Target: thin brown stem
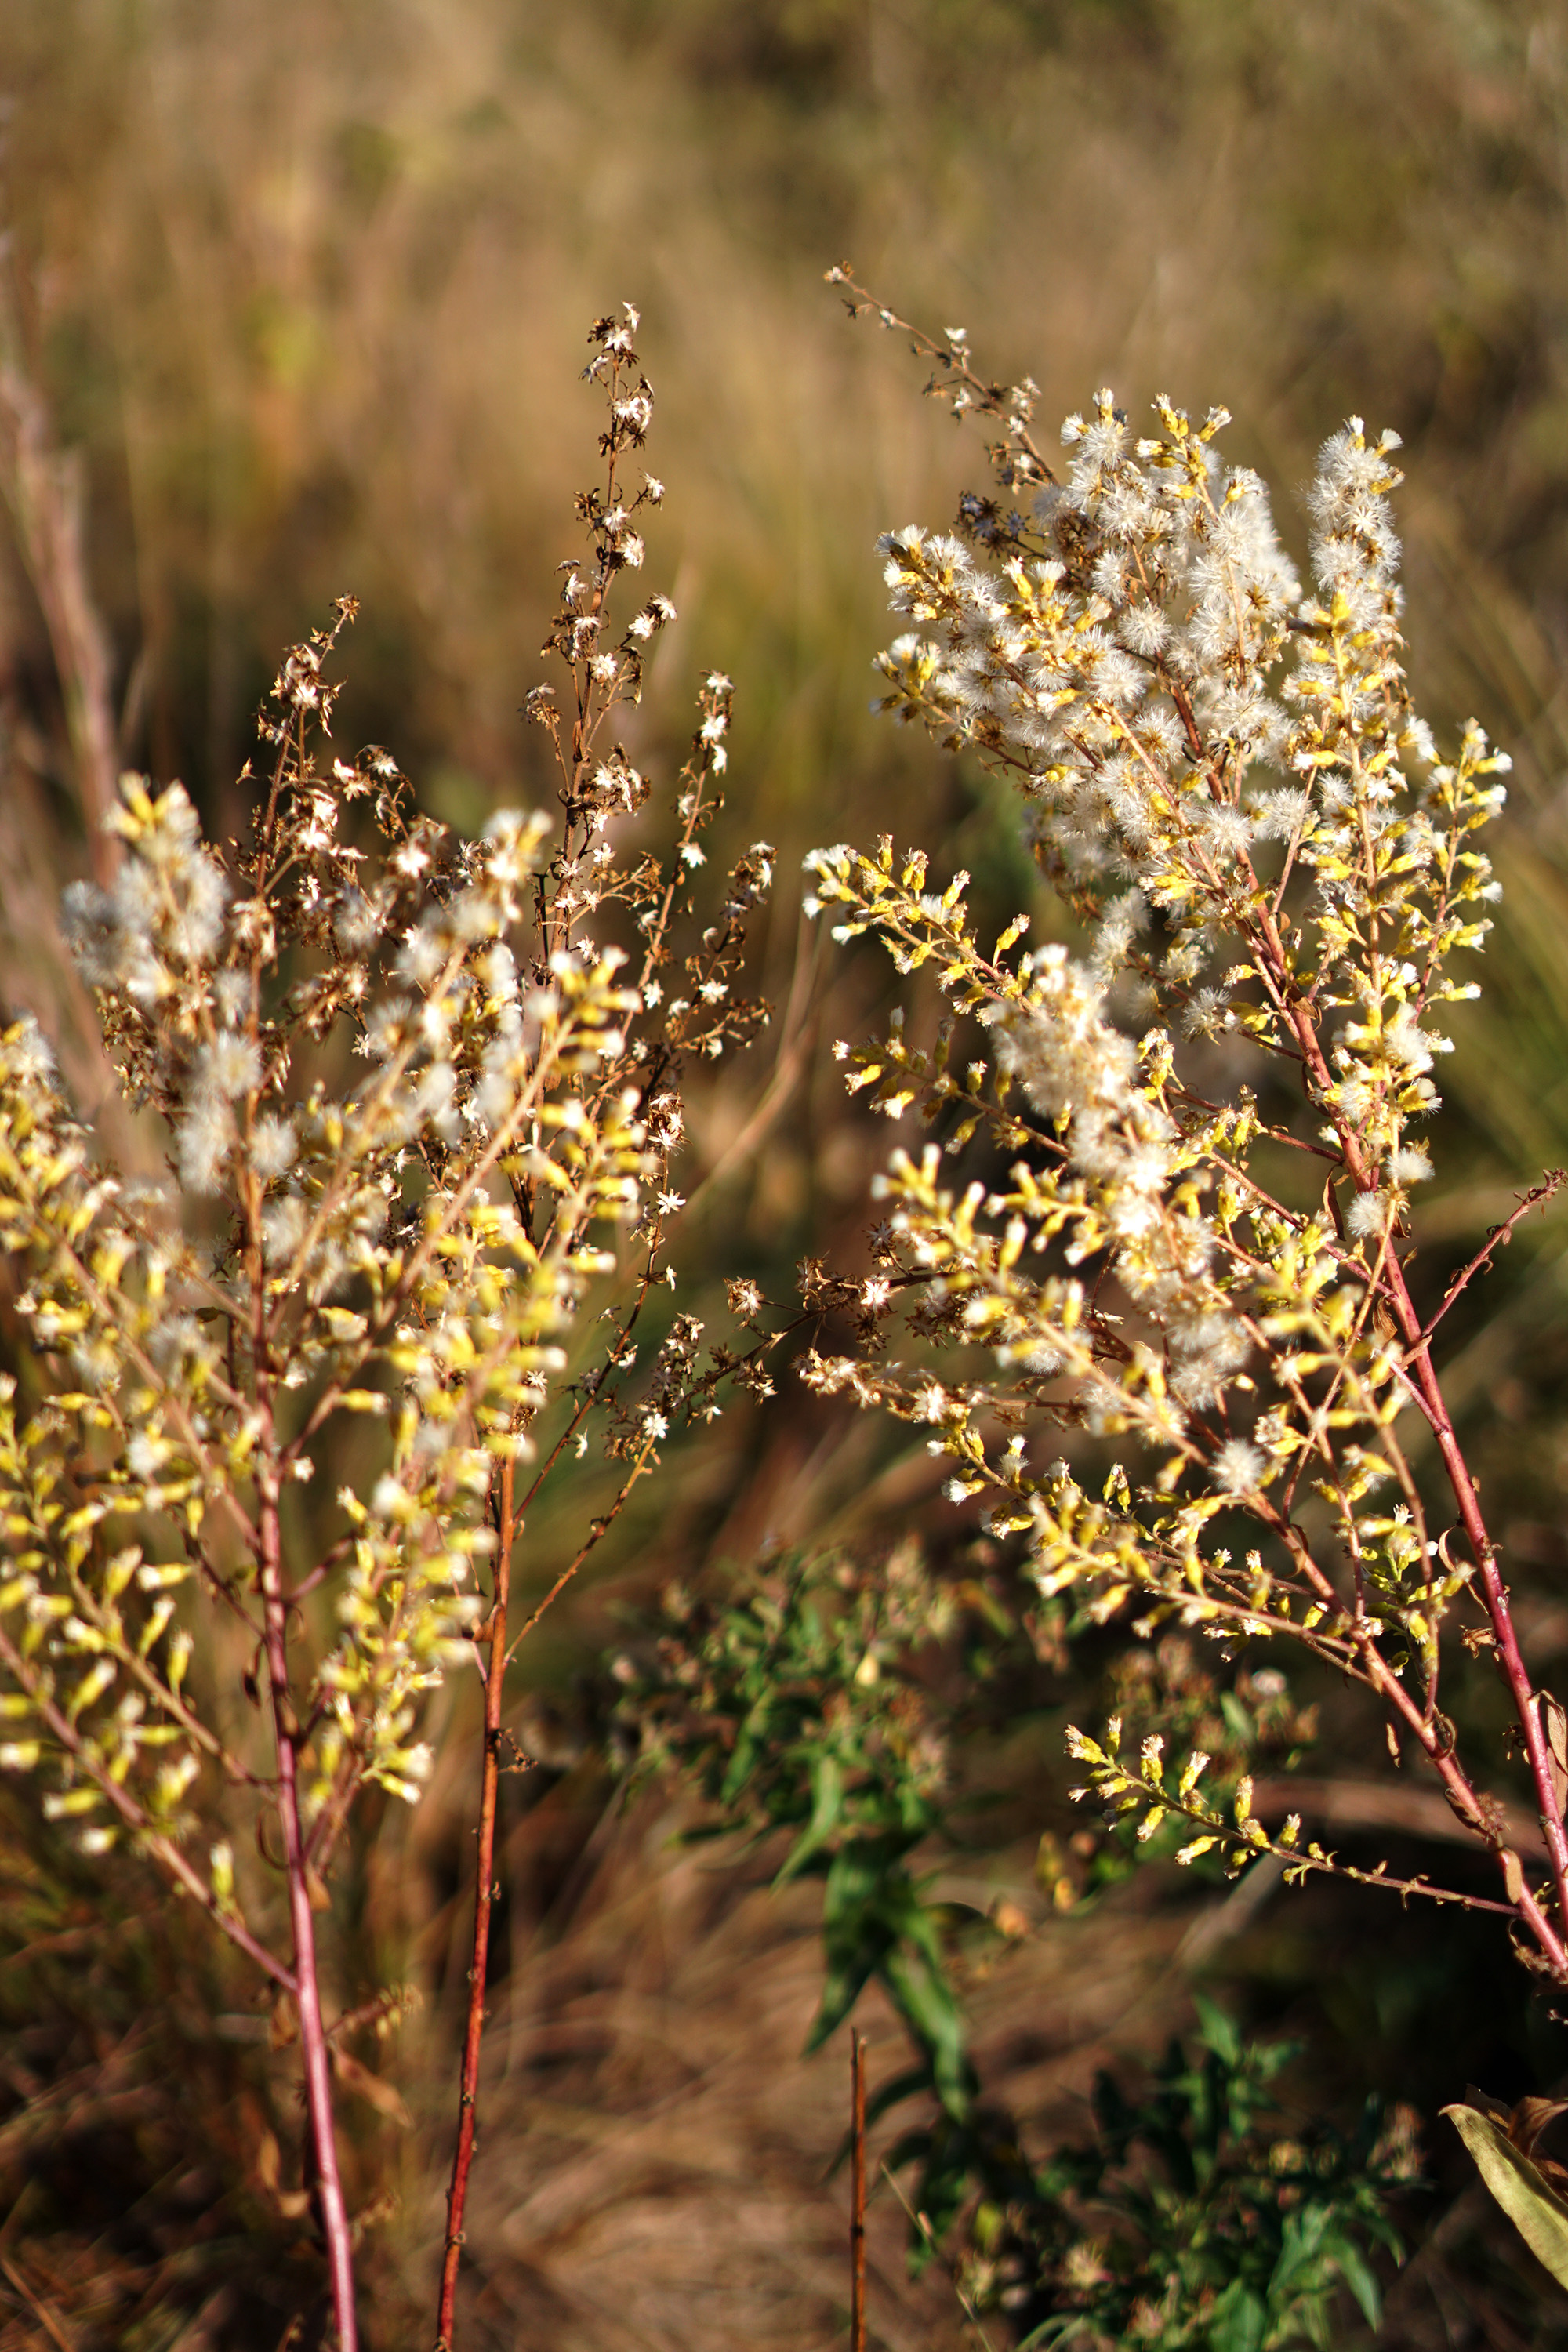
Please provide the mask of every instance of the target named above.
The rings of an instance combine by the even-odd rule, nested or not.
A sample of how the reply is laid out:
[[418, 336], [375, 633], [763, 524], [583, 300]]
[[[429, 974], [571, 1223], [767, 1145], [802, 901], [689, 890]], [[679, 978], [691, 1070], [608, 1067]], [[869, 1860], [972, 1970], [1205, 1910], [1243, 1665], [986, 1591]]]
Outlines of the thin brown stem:
[[514, 1464], [509, 1457], [501, 1467], [495, 1586], [489, 1626], [489, 1667], [486, 1683], [474, 1926], [469, 1976], [469, 1995], [462, 2060], [458, 2133], [448, 2199], [447, 2221], [438, 2300], [437, 2352], [450, 2352], [454, 2331], [456, 2294], [464, 2238], [463, 2222], [475, 2146], [476, 2111], [490, 1930], [494, 1895], [495, 1840], [501, 1758], [501, 1721], [511, 1555], [517, 1534], [514, 1514]]
[[59, 2352], [77, 2352], [49, 2305], [32, 2287], [22, 2272], [8, 2255], [0, 2255], [0, 2267], [17, 2294], [31, 2311]]
[[1453, 1278], [1439, 1306], [1422, 1332], [1420, 1344], [1425, 1347], [1430, 1340], [1437, 1326], [1471, 1280], [1486, 1267], [1497, 1248], [1508, 1244], [1518, 1223], [1537, 1206], [1544, 1206], [1568, 1181], [1568, 1170], [1552, 1170], [1542, 1181], [1520, 1198], [1515, 1210], [1490, 1232], [1484, 1245]]
[[592, 1522], [590, 1534], [567, 1567], [562, 1570], [519, 1631], [502, 1662], [507, 1664], [529, 1634], [534, 1630], [542, 1616], [574, 1578], [620, 1513], [637, 1482], [647, 1470], [652, 1449], [652, 1440], [647, 1442], [607, 1513]]
[[866, 2042], [858, 2031], [851, 2029], [851, 2093], [852, 2113], [851, 2221], [850, 2225], [851, 2294], [850, 2352], [866, 2352]]
[[26, 361], [8, 291], [0, 287], [0, 495], [15, 524], [17, 547], [43, 614], [55, 662], [92, 871], [100, 887], [113, 882], [121, 847], [106, 824], [115, 805], [120, 761], [112, 701], [110, 646], [89, 583], [84, 541], [85, 474], [80, 452], [63, 452], [54, 445], [46, 405]]
[[262, 1546], [259, 1580], [265, 1615], [265, 1651], [272, 1707], [278, 1769], [277, 1798], [294, 1949], [295, 1980], [307, 2109], [316, 2175], [316, 2198], [328, 2265], [339, 2352], [357, 2352], [352, 2239], [336, 2154], [331, 2065], [321, 2007], [309, 1866], [302, 1832], [298, 1786], [298, 1753], [301, 1734], [292, 1698], [287, 1654], [288, 1605], [283, 1591], [280, 1530], [277, 1492], [264, 1485], [260, 1498]]

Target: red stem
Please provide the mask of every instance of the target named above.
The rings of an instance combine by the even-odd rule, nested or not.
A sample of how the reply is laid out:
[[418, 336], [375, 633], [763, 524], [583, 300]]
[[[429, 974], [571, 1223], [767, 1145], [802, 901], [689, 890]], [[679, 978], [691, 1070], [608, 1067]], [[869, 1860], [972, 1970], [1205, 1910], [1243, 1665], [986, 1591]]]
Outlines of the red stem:
[[326, 2248], [339, 2352], [358, 2352], [352, 2240], [336, 2155], [330, 2057], [321, 2011], [313, 1916], [298, 1796], [298, 1747], [302, 1737], [291, 1697], [287, 1654], [287, 1605], [283, 1591], [279, 1507], [276, 1486], [264, 1483], [261, 1494], [260, 1585], [264, 1610], [264, 1637], [278, 1759], [278, 1800], [294, 1950], [294, 1970], [309, 2124], [315, 2162], [317, 2205]]
[[[1556, 1893], [1559, 1929], [1568, 1926], [1568, 1840], [1555, 1798], [1551, 1760], [1534, 1700], [1533, 1685], [1519, 1648], [1509, 1597], [1483, 1518], [1475, 1485], [1456, 1434], [1400, 1266], [1395, 1259], [1390, 1265], [1390, 1284], [1409, 1350], [1406, 1366], [1413, 1370], [1453, 1489], [1462, 1525], [1477, 1560], [1494, 1639], [1526, 1746]], [[1568, 1955], [1559, 1936], [1543, 1944], [1559, 1970], [1568, 1967]]]
[[[1568, 1924], [1568, 1838], [1555, 1801], [1550, 1756], [1512, 1622], [1508, 1594], [1481, 1513], [1477, 1490], [1430, 1360], [1430, 1339], [1414, 1307], [1400, 1260], [1389, 1251], [1383, 1277], [1406, 1349], [1405, 1366], [1418, 1390], [1424, 1412], [1433, 1430], [1466, 1534], [1476, 1559], [1491, 1629], [1528, 1755], [1556, 1895], [1558, 1927], [1555, 1933], [1527, 1891], [1522, 1900], [1509, 1890], [1556, 1972], [1568, 1977], [1568, 1951], [1562, 1936]], [[1292, 992], [1279, 933], [1266, 911], [1261, 920], [1265, 939], [1313, 1087], [1325, 1098], [1333, 1084], [1309, 1008]], [[1367, 1188], [1372, 1179], [1353, 1135], [1341, 1129], [1345, 1167], [1359, 1188]], [[1510, 1862], [1517, 1871], [1518, 1862], [1498, 1839], [1499, 1857], [1507, 1882]]]
[[489, 1665], [486, 1684], [474, 1931], [469, 1975], [469, 1993], [461, 2071], [458, 2126], [448, 2199], [447, 2224], [439, 2293], [436, 2352], [450, 2352], [454, 2331], [456, 2294], [464, 2238], [463, 2222], [475, 2146], [479, 2072], [484, 2021], [489, 1946], [494, 1893], [495, 1840], [500, 1768], [502, 1696], [506, 1660], [510, 1558], [515, 1538], [513, 1463], [507, 1459], [501, 1468], [499, 1538], [493, 1603], [489, 1627]]

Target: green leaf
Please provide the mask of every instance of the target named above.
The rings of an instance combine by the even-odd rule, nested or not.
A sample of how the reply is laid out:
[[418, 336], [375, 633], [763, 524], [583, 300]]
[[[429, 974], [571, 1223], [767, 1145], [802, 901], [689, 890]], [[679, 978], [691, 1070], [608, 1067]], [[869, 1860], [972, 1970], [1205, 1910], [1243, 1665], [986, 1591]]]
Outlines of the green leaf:
[[727, 1806], [732, 1806], [751, 1779], [759, 1758], [765, 1750], [765, 1703], [753, 1707], [738, 1732], [734, 1749], [721, 1784], [720, 1792], [721, 1801]]
[[969, 2073], [965, 2053], [965, 2032], [963, 2015], [944, 1976], [921, 1956], [897, 1947], [887, 1955], [879, 1972], [899, 2011], [931, 2054], [935, 2087], [944, 2107], [956, 2117], [965, 2115], [970, 2105]]
[[1200, 1991], [1194, 1994], [1194, 2004], [1200, 2021], [1200, 2042], [1220, 2059], [1226, 2068], [1235, 2069], [1240, 2065], [1242, 2058], [1240, 2036], [1234, 2020], [1213, 2000]]
[[1208, 2334], [1209, 2352], [1261, 2352], [1268, 2318], [1268, 2308], [1261, 2297], [1238, 2279], [1226, 2290], [1214, 2305]]
[[826, 1882], [822, 1926], [826, 1968], [821, 2004], [806, 2046], [808, 2054], [821, 2045], [849, 2012], [866, 1982], [882, 1961], [895, 1936], [880, 1915], [879, 1899], [888, 1865], [885, 1853], [869, 1843], [849, 1843], [834, 1856]]
[[931, 2088], [931, 2072], [929, 2063], [921, 2063], [903, 2070], [879, 2086], [867, 2102], [866, 2124], [868, 2130], [897, 2105]]
[[1500, 2123], [1473, 2106], [1456, 2103], [1440, 2111], [1454, 2121], [1488, 2188], [1536, 2256], [1560, 2284], [1568, 2288], [1568, 2204], [1551, 2189], [1536, 2166], [1515, 2147]]
[[1225, 1723], [1245, 1755], [1250, 1753], [1257, 1738], [1257, 1727], [1251, 1716], [1230, 1690], [1220, 1692], [1219, 1703]]
[[1332, 2217], [1323, 2206], [1310, 2206], [1286, 2215], [1282, 2248], [1268, 2283], [1269, 2301], [1279, 2308], [1290, 2294], [1310, 2290], [1311, 2275], [1329, 2246], [1324, 2237]]
[[812, 1765], [813, 1809], [809, 1823], [779, 1871], [775, 1885], [781, 1886], [795, 1878], [831, 1835], [838, 1824], [843, 1810], [845, 1790], [842, 1770], [835, 1755], [824, 1749], [815, 1759]]
[[1333, 2263], [1359, 2305], [1370, 2327], [1377, 2329], [1381, 2318], [1381, 2292], [1379, 2284], [1361, 2249], [1348, 2234], [1341, 2232], [1325, 2243], [1324, 2252]]

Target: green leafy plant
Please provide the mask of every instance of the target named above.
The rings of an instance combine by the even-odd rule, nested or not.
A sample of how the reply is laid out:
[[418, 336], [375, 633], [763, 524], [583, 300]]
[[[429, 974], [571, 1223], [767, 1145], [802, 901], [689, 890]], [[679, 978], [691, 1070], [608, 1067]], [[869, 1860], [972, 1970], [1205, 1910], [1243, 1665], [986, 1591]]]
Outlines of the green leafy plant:
[[931, 2087], [955, 2117], [967, 2114], [974, 2089], [961, 2010], [951, 1981], [940, 1920], [910, 1859], [949, 1819], [948, 1758], [942, 1713], [910, 1671], [920, 1650], [951, 1633], [958, 1609], [952, 1594], [930, 1576], [915, 1546], [907, 1543], [871, 1567], [821, 1553], [779, 1560], [721, 1598], [697, 1598], [679, 1586], [668, 1589], [652, 1638], [612, 1665], [620, 1690], [614, 1716], [644, 1775], [663, 1768], [688, 1773], [720, 1812], [716, 1829], [791, 1833], [777, 1884], [807, 1874], [824, 1880], [825, 1989], [808, 2047], [816, 2048], [845, 2019], [870, 1979], [881, 1982], [913, 2037], [921, 2063], [878, 2095], [880, 2109], [915, 2087]]
[[1095, 2086], [1093, 2138], [1054, 2152], [1009, 2207], [983, 2206], [963, 2282], [975, 2302], [998, 2301], [1017, 2315], [1026, 2346], [1148, 2346], [1151, 2352], [1273, 2352], [1273, 2347], [1333, 2342], [1336, 2305], [1347, 2290], [1373, 2330], [1380, 2318], [1380, 2290], [1369, 2255], [1401, 2252], [1386, 2203], [1417, 2177], [1411, 2116], [1399, 2110], [1385, 2124], [1374, 2101], [1349, 2137], [1321, 2123], [1288, 2129], [1273, 2085], [1297, 2053], [1290, 2044], [1246, 2042], [1222, 2010], [1199, 1995], [1200, 2029], [1187, 2048], [1174, 2042], [1140, 2095], [1131, 2096], [1105, 2072]]
[[[1290, 2343], [1297, 2324], [1315, 2328], [1342, 2284], [1373, 2305], [1377, 2294], [1352, 2224], [1393, 2250], [1382, 2197], [1394, 2179], [1370, 2125], [1352, 2142], [1314, 2126], [1311, 2153], [1259, 2155], [1254, 2126], [1289, 2049], [1243, 2048], [1228, 2021], [1202, 2000], [1203, 2058], [1170, 2057], [1150, 2104], [1131, 2110], [1105, 2077], [1096, 2099], [1108, 2136], [1091, 2151], [1066, 2151], [1033, 2167], [1001, 2084], [978, 2080], [962, 1994], [969, 1943], [994, 1945], [1026, 1924], [1001, 1910], [991, 1919], [942, 1898], [931, 1860], [963, 1846], [967, 1822], [949, 1766], [956, 1725], [936, 1693], [959, 1648], [972, 1675], [983, 1647], [1004, 1651], [1019, 1629], [997, 1595], [972, 1580], [936, 1579], [908, 1542], [882, 1560], [816, 1553], [780, 1559], [707, 1594], [676, 1585], [611, 1664], [610, 1731], [634, 1760], [635, 1778], [660, 1770], [687, 1776], [713, 1810], [693, 1835], [747, 1832], [742, 1851], [787, 1836], [775, 1884], [812, 1874], [823, 1880], [824, 1992], [807, 2047], [816, 2048], [847, 2017], [868, 1981], [880, 1983], [910, 2037], [914, 2063], [878, 2085], [867, 2109], [871, 2123], [925, 2094], [935, 2113], [901, 2132], [888, 2158], [892, 2170], [917, 2168], [910, 2255], [922, 2269], [970, 2208], [961, 2287], [976, 2308], [998, 2305], [1011, 2315], [1066, 2312], [1061, 2326], [1107, 2332], [1110, 2315], [1162, 2311], [1163, 2345], [1215, 2344]], [[1220, 1691], [1176, 1636], [1156, 1654], [1138, 1650], [1112, 1662], [1111, 1683], [1142, 1704], [1214, 1724], [1221, 1770], [1237, 1780], [1260, 1752], [1280, 1751], [1310, 1730], [1276, 1673]], [[1054, 1850], [1041, 1880], [1072, 1901], [1124, 1875], [1141, 1847], [1131, 1833], [1111, 1839], [1091, 1872], [1069, 1874]], [[1103, 2205], [1144, 2247], [1095, 2271], [1084, 2301], [1083, 2211]], [[1164, 2184], [1126, 2168], [1134, 2142], [1160, 2156]], [[1247, 2335], [1258, 2311], [1274, 2333]]]

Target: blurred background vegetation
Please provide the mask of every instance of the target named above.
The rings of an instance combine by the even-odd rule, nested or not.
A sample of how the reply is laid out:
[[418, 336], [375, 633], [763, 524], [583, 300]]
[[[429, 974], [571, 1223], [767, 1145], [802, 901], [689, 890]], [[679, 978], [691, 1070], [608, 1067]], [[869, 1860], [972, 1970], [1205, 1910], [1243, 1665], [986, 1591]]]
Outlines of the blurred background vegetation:
[[[1234, 410], [1229, 446], [1274, 482], [1289, 544], [1315, 445], [1350, 411], [1404, 435], [1410, 628], [1416, 696], [1441, 727], [1475, 712], [1516, 756], [1484, 1000], [1457, 1018], [1433, 1199], [1416, 1234], [1435, 1286], [1568, 1138], [1568, 6], [1535, 0], [14, 0], [0, 15], [4, 247], [0, 406], [0, 1001], [40, 1011], [89, 1106], [104, 1086], [49, 908], [92, 856], [91, 822], [121, 762], [185, 779], [221, 833], [241, 825], [253, 712], [279, 651], [348, 590], [361, 598], [341, 730], [391, 744], [437, 813], [464, 826], [545, 786], [520, 719], [586, 457], [592, 401], [574, 386], [589, 318], [629, 298], [658, 403], [649, 461], [669, 488], [647, 574], [681, 610], [654, 664], [632, 754], [667, 773], [707, 667], [736, 677], [730, 826], [784, 853], [760, 978], [780, 1012], [749, 1066], [699, 1098], [689, 1287], [709, 1308], [740, 1271], [782, 1300], [804, 1249], [854, 1249], [867, 1180], [889, 1139], [848, 1107], [825, 1045], [874, 1012], [891, 976], [805, 933], [791, 877], [811, 843], [895, 829], [975, 878], [1002, 918], [1037, 888], [992, 786], [868, 714], [885, 618], [875, 533], [910, 520], [944, 523], [984, 455], [931, 406], [900, 339], [847, 323], [821, 273], [843, 257], [907, 316], [966, 327], [983, 366], [1037, 378], [1047, 421], [1109, 381], [1134, 410], [1157, 392]], [[940, 1501], [924, 1452], [789, 1391], [766, 1414], [735, 1409], [647, 1485], [592, 1584], [554, 1614], [523, 1662], [519, 1734], [539, 1765], [513, 1782], [493, 2109], [474, 2263], [476, 2344], [828, 2344], [842, 2323], [839, 2189], [822, 2181], [843, 2121], [841, 2042], [796, 2064], [820, 1990], [812, 1894], [672, 1853], [663, 1806], [621, 1811], [593, 1684], [618, 1602], [804, 1538], [881, 1547], [913, 1530], [942, 1569], [1010, 1600], [1009, 1572]], [[0, 1977], [0, 2346], [278, 2346], [310, 2265], [278, 2196], [279, 2110], [248, 1993], [138, 1878], [89, 1882], [16, 1797], [0, 1818], [6, 1966]], [[1188, 1979], [1205, 1970], [1252, 2020], [1306, 2037], [1298, 2095], [1327, 2109], [1375, 2087], [1431, 2115], [1471, 2076], [1501, 2096], [1557, 2084], [1563, 2039], [1488, 1933], [1388, 1915], [1327, 1889], [1244, 1909], [1194, 1944], [1194, 1889], [1153, 1874], [1074, 1916], [1032, 1864], [1041, 1831], [1067, 1839], [1059, 1725], [1093, 1698], [1114, 1642], [1063, 1658], [1022, 1648], [963, 1721], [962, 1774], [999, 1799], [968, 1838], [967, 1899], [1024, 1921], [970, 1985], [981, 2066], [1047, 2144], [1108, 2052], [1147, 2053], [1188, 2019]], [[365, 2099], [357, 2193], [405, 2221], [375, 2236], [384, 2343], [411, 2341], [437, 2228], [437, 2172], [461, 1990], [467, 1773], [460, 1742], [422, 1808], [364, 1853], [353, 1920], [365, 1958], [422, 1995], [399, 2032], [412, 2124]], [[1537, 1219], [1456, 1316], [1451, 1390], [1509, 1539], [1533, 1664], [1550, 1676], [1568, 1649], [1568, 1220]], [[1568, 2342], [1563, 2313], [1430, 2127], [1434, 2191], [1405, 2222], [1422, 2246], [1380, 2340], [1415, 2347]], [[957, 2343], [962, 2317], [939, 2274], [904, 2282], [896, 2211], [874, 2244], [874, 2341]], [[1376, 1774], [1325, 1694], [1326, 1752], [1362, 1786]], [[542, 1591], [572, 1539], [549, 1518], [531, 1529], [528, 1577]], [[1405, 1818], [1415, 1866], [1439, 1866], [1418, 1804]], [[897, 2029], [872, 2007], [873, 2067], [897, 2063]]]

